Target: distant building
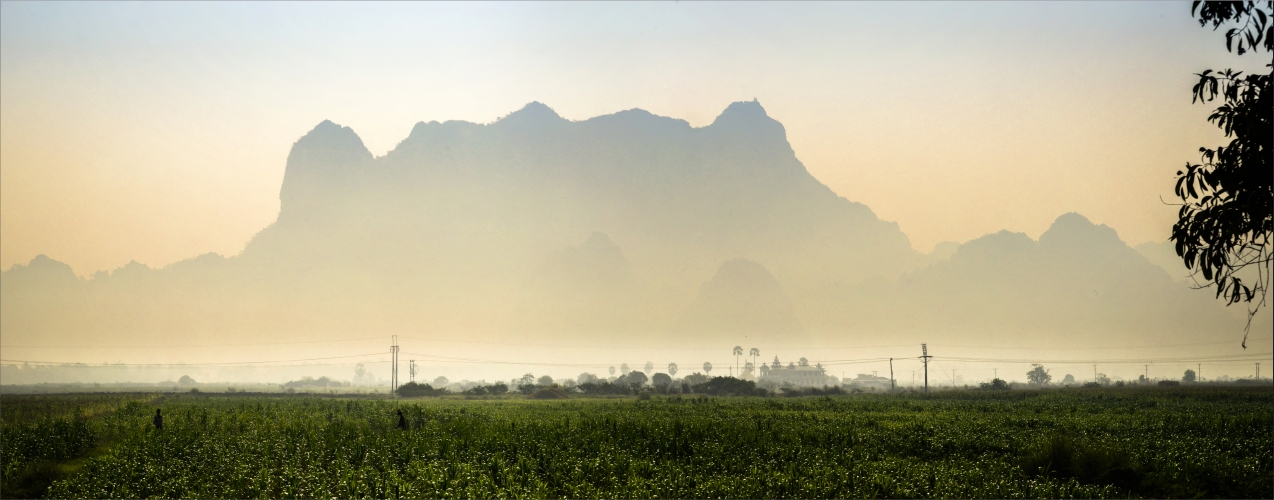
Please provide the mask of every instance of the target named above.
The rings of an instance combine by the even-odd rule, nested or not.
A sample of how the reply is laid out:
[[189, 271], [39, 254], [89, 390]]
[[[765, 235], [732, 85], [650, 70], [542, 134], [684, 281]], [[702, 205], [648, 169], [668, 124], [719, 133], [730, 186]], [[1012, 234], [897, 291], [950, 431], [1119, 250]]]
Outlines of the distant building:
[[873, 374], [858, 374], [856, 378], [843, 381], [849, 388], [856, 388], [866, 390], [871, 390], [886, 391], [891, 389], [891, 382], [889, 378], [885, 377], [877, 376]]
[[783, 366], [776, 355], [771, 365], [761, 364], [759, 382], [776, 384], [780, 386], [787, 385], [802, 387], [821, 387], [835, 383], [832, 378], [827, 375], [825, 370], [821, 365], [810, 366], [805, 358], [801, 358], [800, 364], [789, 362], [788, 366]]

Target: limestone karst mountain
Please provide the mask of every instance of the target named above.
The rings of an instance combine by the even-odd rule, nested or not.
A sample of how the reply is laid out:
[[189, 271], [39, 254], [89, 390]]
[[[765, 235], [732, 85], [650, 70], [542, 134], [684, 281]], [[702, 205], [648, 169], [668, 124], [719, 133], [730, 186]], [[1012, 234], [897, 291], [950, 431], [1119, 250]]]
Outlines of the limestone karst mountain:
[[[734, 103], [706, 128], [635, 109], [581, 121], [568, 121], [537, 102], [488, 125], [460, 122], [418, 123], [405, 140], [383, 157], [372, 157], [353, 130], [325, 120], [295, 143], [287, 161], [278, 220], [253, 238], [241, 255], [216, 263], [174, 265], [153, 280], [167, 303], [188, 298], [244, 314], [221, 314], [190, 329], [315, 331], [388, 328], [521, 332], [543, 328], [545, 332], [626, 330], [667, 331], [685, 313], [702, 285], [725, 262], [741, 257], [764, 265], [794, 298], [833, 284], [850, 284], [874, 274], [897, 275], [923, 262], [894, 223], [880, 221], [866, 206], [842, 199], [808, 173], [787, 142], [784, 129], [756, 101]], [[597, 270], [569, 260], [572, 251], [598, 257]], [[194, 273], [193, 268], [223, 265], [217, 276]], [[266, 327], [235, 318], [259, 319], [274, 308]], [[585, 287], [579, 276], [597, 273]], [[624, 307], [602, 306], [608, 300]]]
[[734, 336], [769, 345], [780, 345], [784, 343], [800, 342], [806, 339], [804, 330], [797, 318], [791, 300], [774, 277], [763, 265], [744, 259], [734, 259], [723, 264], [712, 278], [703, 284], [694, 302], [678, 325], [680, 331], [726, 338]]
[[575, 122], [536, 102], [491, 124], [420, 122], [398, 146], [380, 158], [370, 154], [354, 131], [325, 120], [295, 143], [287, 161], [278, 219], [254, 237], [239, 256], [205, 255], [155, 270], [137, 263], [86, 279], [76, 278], [69, 268], [43, 256], [0, 274], [0, 326], [7, 343], [39, 338], [45, 343], [70, 342], [123, 333], [139, 341], [251, 337], [304, 338], [431, 331], [497, 339], [536, 337], [565, 340], [614, 335], [654, 342], [675, 338], [680, 343], [757, 335], [783, 341], [862, 335], [976, 331], [987, 335], [1180, 335], [1233, 327], [1231, 316], [1206, 295], [1186, 290], [1105, 228], [1074, 214], [1063, 215], [1037, 242], [1021, 234], [1002, 232], [920, 256], [896, 224], [879, 220], [868, 207], [839, 197], [807, 172], [786, 140], [784, 128], [755, 101], [733, 103], [705, 128], [635, 109]]
[[1012, 343], [1024, 337], [1061, 345], [1080, 343], [1093, 346], [1114, 338], [1149, 343], [1188, 339], [1210, 338], [1216, 332], [1242, 333], [1239, 311], [1227, 311], [1208, 293], [1189, 289], [1172, 279], [1164, 270], [1121, 241], [1114, 230], [1104, 225], [1096, 225], [1077, 213], [1062, 214], [1037, 241], [1021, 233], [1003, 231], [965, 242], [947, 259], [902, 276], [897, 282], [871, 289], [857, 289], [848, 301], [855, 304], [841, 312], [840, 323], [893, 332], [943, 332], [964, 337], [986, 338]]

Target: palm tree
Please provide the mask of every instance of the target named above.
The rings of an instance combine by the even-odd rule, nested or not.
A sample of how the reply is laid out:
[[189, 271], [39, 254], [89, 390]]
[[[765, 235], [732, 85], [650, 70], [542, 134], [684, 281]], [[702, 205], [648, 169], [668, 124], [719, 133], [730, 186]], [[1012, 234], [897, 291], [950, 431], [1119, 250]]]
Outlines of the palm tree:
[[735, 371], [738, 372], [739, 368], [739, 358], [743, 353], [743, 348], [740, 346], [735, 346], [733, 349], [733, 353], [736, 357], [736, 364]]
[[706, 373], [710, 375], [710, 373], [712, 369], [712, 364], [709, 362], [705, 362], [703, 366], [703, 370], [704, 369]]
[[675, 376], [678, 370], [678, 365], [674, 362], [670, 362], [668, 366], [668, 372], [670, 376]]
[[621, 363], [620, 369], [621, 375], [627, 375], [630, 371], [629, 366], [625, 363]]
[[753, 363], [755, 366], [756, 362], [756, 358], [759, 357], [760, 353], [759, 349], [754, 347], [752, 349], [751, 347], [749, 354], [753, 359]]
[[609, 371], [610, 375], [614, 376], [616, 369], [614, 366], [610, 366], [612, 367], [609, 367]]
[[653, 363], [649, 360], [644, 366], [644, 371], [648, 374], [652, 371], [653, 371], [654, 367]]

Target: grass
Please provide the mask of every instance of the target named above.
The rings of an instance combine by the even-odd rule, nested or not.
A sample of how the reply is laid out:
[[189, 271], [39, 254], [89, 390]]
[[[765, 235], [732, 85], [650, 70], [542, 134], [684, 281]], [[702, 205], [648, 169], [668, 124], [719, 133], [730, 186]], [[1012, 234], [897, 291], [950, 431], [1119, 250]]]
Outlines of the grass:
[[[802, 497], [967, 497], [971, 498], [1070, 497], [1274, 497], [1272, 392], [1267, 388], [1178, 388], [959, 392], [790, 398], [674, 397], [554, 400], [380, 400], [291, 397], [178, 395], [158, 401], [166, 417], [164, 431], [150, 429], [154, 405], [134, 401], [90, 422], [88, 433], [113, 436], [113, 447], [51, 482], [47, 497], [626, 497]], [[5, 420], [6, 472], [10, 437], [40, 430]], [[60, 457], [88, 453], [71, 438]], [[411, 430], [395, 431], [397, 408], [405, 413]], [[12, 399], [2, 397], [7, 412]]]

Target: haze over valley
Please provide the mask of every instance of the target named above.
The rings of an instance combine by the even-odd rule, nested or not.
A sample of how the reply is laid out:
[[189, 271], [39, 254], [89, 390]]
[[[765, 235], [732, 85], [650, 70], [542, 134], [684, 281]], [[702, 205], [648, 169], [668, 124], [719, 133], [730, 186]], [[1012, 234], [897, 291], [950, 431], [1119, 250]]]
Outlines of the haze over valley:
[[[1175, 277], [1160, 245], [1127, 246], [1114, 229], [1065, 212], [1037, 239], [1005, 230], [961, 243], [939, 244], [930, 255], [916, 252], [896, 223], [879, 219], [870, 207], [838, 195], [808, 172], [787, 140], [785, 129], [756, 100], [732, 103], [705, 127], [635, 109], [578, 121], [564, 120], [548, 106], [535, 101], [488, 125], [457, 121], [419, 123], [387, 155], [373, 157], [354, 130], [326, 120], [295, 141], [287, 160], [277, 221], [257, 233], [240, 255], [203, 254], [157, 269], [136, 263], [81, 279], [67, 265], [45, 255], [3, 271], [0, 319], [7, 359], [99, 363], [104, 361], [209, 363], [338, 356], [354, 346], [322, 342], [360, 339], [358, 350], [380, 349], [391, 334], [401, 335], [443, 365], [461, 360], [581, 364], [653, 358], [722, 359], [728, 345], [762, 346], [765, 354], [827, 360], [909, 356], [921, 342], [948, 347], [947, 353], [1043, 354], [1047, 359], [1093, 355], [1082, 349], [1160, 345], [1198, 353], [1201, 337], [1225, 353], [1240, 340], [1245, 317]], [[123, 339], [140, 348], [122, 352], [102, 339]], [[1260, 315], [1252, 331], [1269, 332], [1269, 314]], [[73, 350], [43, 351], [49, 345], [82, 346]], [[452, 372], [479, 374], [463, 364]]]

